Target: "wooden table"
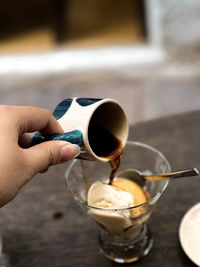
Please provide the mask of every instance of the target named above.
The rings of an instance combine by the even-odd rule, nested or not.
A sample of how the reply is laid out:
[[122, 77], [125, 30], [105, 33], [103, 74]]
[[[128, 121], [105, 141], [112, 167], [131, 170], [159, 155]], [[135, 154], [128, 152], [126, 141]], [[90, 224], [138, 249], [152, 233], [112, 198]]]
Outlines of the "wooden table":
[[[16, 199], [1, 209], [0, 214], [0, 221], [2, 236], [2, 242], [3, 252], [0, 258], [0, 266], [49, 267], [67, 267], [78, 266], [83, 267], [87, 266], [96, 267], [120, 266], [105, 259], [99, 252], [97, 238], [98, 228], [94, 222], [80, 209], [66, 189], [64, 181], [64, 173], [66, 168], [66, 164], [63, 165], [52, 167], [47, 173], [38, 175], [29, 183], [25, 186]], [[180, 221], [187, 210], [193, 205], [200, 201], [200, 177], [195, 177], [172, 181], [161, 198], [153, 214], [149, 223], [154, 239], [154, 245], [149, 255], [138, 262], [128, 266], [137, 266], [168, 267], [172, 265], [177, 267], [182, 266], [194, 266], [192, 262], [186, 257], [180, 246], [179, 242], [178, 233]], [[200, 111], [194, 112], [163, 118], [138, 124], [131, 128], [129, 140], [135, 140], [146, 143], [153, 146], [163, 152], [171, 164], [173, 170], [195, 167], [200, 168]]]

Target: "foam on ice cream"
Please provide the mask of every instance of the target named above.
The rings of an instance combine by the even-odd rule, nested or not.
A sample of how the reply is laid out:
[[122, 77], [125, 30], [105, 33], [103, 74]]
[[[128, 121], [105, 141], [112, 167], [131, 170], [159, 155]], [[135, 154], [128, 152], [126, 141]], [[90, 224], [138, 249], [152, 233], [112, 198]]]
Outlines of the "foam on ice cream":
[[[133, 182], [129, 180], [121, 178], [114, 179], [114, 180], [112, 185], [105, 184], [99, 181], [96, 182], [91, 185], [88, 192], [87, 199], [88, 205], [94, 207], [88, 210], [90, 216], [94, 218], [97, 222], [104, 226], [109, 232], [116, 236], [121, 237], [128, 234], [125, 230], [131, 228], [133, 224], [132, 220], [134, 216], [139, 216], [138, 211], [134, 214], [133, 210], [125, 209], [145, 202], [146, 200], [145, 194], [139, 186]], [[139, 230], [136, 225], [134, 230], [133, 228], [131, 234], [136, 234]], [[99, 207], [101, 209], [95, 209]]]
[[134, 200], [132, 195], [128, 192], [120, 190], [116, 187], [111, 185], [105, 184], [99, 181], [98, 181], [94, 183], [93, 183], [90, 188], [88, 192], [88, 203], [90, 206], [107, 209], [120, 209], [127, 208], [133, 206], [134, 206]]
[[[112, 185], [104, 184], [99, 181], [93, 183], [89, 189], [88, 194], [88, 205], [89, 205], [95, 208], [89, 210], [90, 216], [94, 218], [97, 222], [104, 226], [109, 232], [115, 235], [121, 235], [123, 229], [128, 227], [131, 225], [130, 214], [130, 210], [115, 211], [115, 209], [122, 209], [130, 207], [134, 205], [134, 201], [132, 195], [128, 192], [122, 191], [124, 190], [119, 190]], [[102, 208], [100, 209], [94, 209], [96, 208]]]

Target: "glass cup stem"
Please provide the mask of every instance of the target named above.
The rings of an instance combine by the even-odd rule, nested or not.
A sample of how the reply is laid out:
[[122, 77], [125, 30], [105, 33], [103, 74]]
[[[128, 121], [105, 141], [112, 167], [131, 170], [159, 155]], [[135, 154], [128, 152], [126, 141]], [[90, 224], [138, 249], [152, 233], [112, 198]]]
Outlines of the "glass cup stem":
[[125, 240], [115, 239], [109, 235], [110, 234], [103, 230], [100, 231], [99, 236], [100, 251], [105, 257], [115, 262], [120, 263], [128, 263], [137, 261], [144, 256], [148, 254], [153, 244], [153, 240], [151, 234], [151, 233], [146, 223], [144, 223], [142, 227], [141, 232], [131, 240]]

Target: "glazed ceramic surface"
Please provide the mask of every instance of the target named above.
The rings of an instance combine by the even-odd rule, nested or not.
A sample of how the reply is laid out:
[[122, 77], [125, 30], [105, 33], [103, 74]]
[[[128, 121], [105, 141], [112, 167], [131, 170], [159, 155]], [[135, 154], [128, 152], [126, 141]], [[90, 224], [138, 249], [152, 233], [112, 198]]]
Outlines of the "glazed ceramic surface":
[[119, 104], [119, 103], [114, 100], [110, 99], [86, 98], [73, 98], [63, 100], [54, 110], [53, 114], [60, 124], [64, 131], [64, 134], [58, 134], [47, 136], [43, 136], [39, 133], [36, 134], [33, 139], [33, 145], [46, 141], [53, 140], [62, 140], [70, 142], [81, 146], [81, 158], [92, 160], [101, 161], [107, 161], [108, 159], [97, 156], [90, 146], [90, 142], [88, 136], [88, 130], [90, 125], [91, 119], [96, 120], [100, 125], [106, 129], [121, 141], [124, 146], [128, 136], [128, 125], [125, 113]]
[[198, 266], [200, 266], [200, 203], [199, 203], [195, 205], [190, 209], [187, 212], [184, 216], [181, 222], [179, 232], [179, 236], [181, 245], [184, 251], [189, 258]]

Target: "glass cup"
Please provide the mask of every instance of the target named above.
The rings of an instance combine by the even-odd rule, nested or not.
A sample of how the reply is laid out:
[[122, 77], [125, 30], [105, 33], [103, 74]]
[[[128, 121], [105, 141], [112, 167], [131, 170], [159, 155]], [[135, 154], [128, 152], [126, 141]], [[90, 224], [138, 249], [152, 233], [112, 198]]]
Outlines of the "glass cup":
[[[100, 181], [108, 184], [111, 171], [110, 163], [105, 163], [79, 160], [75, 159], [70, 165], [66, 173], [66, 182], [67, 186], [74, 198], [86, 212], [90, 216], [97, 222], [101, 229], [99, 235], [99, 239], [100, 251], [109, 259], [115, 262], [122, 263], [127, 263], [136, 261], [148, 254], [152, 246], [153, 241], [147, 222], [157, 201], [169, 183], [169, 180], [157, 181], [145, 181], [145, 182], [142, 188], [148, 201], [139, 205], [123, 209], [113, 209], [97, 208], [87, 205], [87, 192], [92, 183], [96, 181]], [[162, 173], [171, 171], [170, 165], [162, 153], [152, 147], [142, 143], [129, 141], [125, 146], [121, 160], [120, 166], [116, 174], [116, 178], [121, 171], [132, 168], [141, 172], [146, 175]]]

